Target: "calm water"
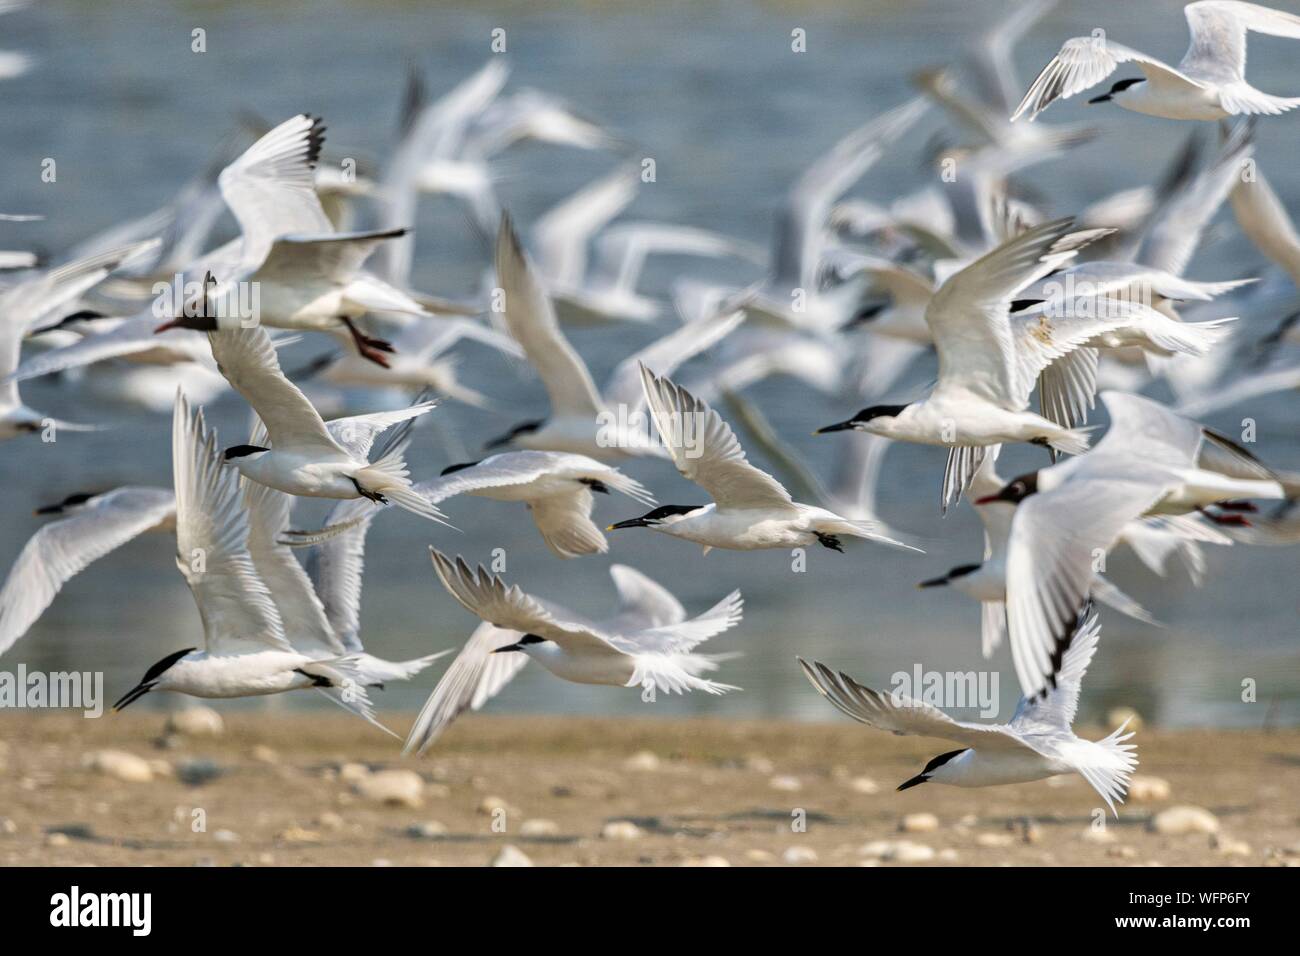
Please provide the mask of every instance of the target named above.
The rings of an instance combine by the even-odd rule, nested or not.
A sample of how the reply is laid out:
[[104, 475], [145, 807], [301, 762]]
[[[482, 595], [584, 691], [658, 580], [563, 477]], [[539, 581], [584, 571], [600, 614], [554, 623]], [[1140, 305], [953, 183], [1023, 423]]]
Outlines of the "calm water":
[[[391, 141], [405, 65], [420, 64], [435, 95], [482, 64], [493, 27], [507, 29], [514, 86], [536, 86], [559, 94], [619, 129], [657, 160], [658, 182], [643, 189], [631, 215], [700, 225], [765, 242], [775, 202], [799, 171], [848, 130], [909, 95], [908, 74], [953, 54], [972, 25], [987, 24], [1000, 5], [964, 0], [823, 3], [537, 4], [65, 2], [0, 18], [0, 48], [26, 49], [42, 58], [37, 70], [0, 88], [0, 209], [46, 214], [42, 224], [5, 226], [0, 248], [35, 244], [55, 251], [121, 218], [154, 209], [208, 162], [247, 111], [277, 120], [303, 110], [324, 115], [335, 155], [381, 156]], [[363, 612], [366, 643], [378, 655], [410, 656], [459, 643], [476, 623], [437, 585], [426, 558], [427, 543], [478, 558], [507, 547], [510, 580], [594, 614], [610, 606], [609, 560], [627, 562], [657, 576], [697, 613], [737, 586], [747, 595], [745, 624], [716, 641], [718, 650], [744, 650], [723, 676], [747, 690], [727, 698], [660, 701], [654, 713], [830, 717], [793, 662], [794, 653], [819, 656], [879, 685], [898, 669], [979, 669], [977, 607], [957, 594], [915, 591], [914, 583], [979, 556], [982, 538], [968, 508], [941, 520], [937, 508], [942, 452], [899, 446], [887, 458], [882, 514], [924, 539], [927, 555], [900, 555], [870, 546], [810, 555], [809, 573], [794, 574], [783, 552], [710, 554], [645, 532], [617, 535], [609, 558], [554, 561], [520, 509], [464, 498], [447, 509], [464, 534], [447, 533], [395, 512], [380, 518], [371, 534]], [[1111, 575], [1169, 626], [1158, 630], [1104, 611], [1104, 640], [1084, 692], [1085, 717], [1123, 702], [1166, 724], [1258, 725], [1300, 721], [1295, 551], [1211, 548], [1209, 585], [1196, 591], [1179, 574], [1162, 581], [1118, 555]], [[78, 577], [3, 664], [105, 670], [111, 700], [167, 651], [199, 643], [200, 623], [164, 538], [137, 540]], [[24, 390], [33, 405], [74, 418], [116, 420], [121, 428], [48, 445], [15, 441], [0, 448], [0, 564], [6, 567], [38, 524], [31, 509], [75, 491], [171, 480], [167, 420], [115, 417], [77, 389], [41, 383]], [[1102, 195], [1147, 181], [1180, 144], [1185, 128], [1175, 124], [1072, 103], [1057, 108], [1057, 121], [1099, 121], [1106, 135], [1031, 177], [1053, 213], [1065, 214]], [[1064, 4], [1021, 46], [1019, 70], [1027, 80], [1065, 38], [1103, 25], [1123, 42], [1168, 59], [1186, 45], [1179, 4], [1163, 2]], [[445, 407], [439, 421], [467, 449], [545, 408], [540, 386], [491, 354], [466, 351], [466, 378], [499, 398], [504, 414]], [[529, 146], [506, 156], [502, 199], [524, 223], [610, 164], [610, 158]], [[446, 294], [474, 289], [483, 260], [453, 205], [428, 201], [420, 212], [416, 283]], [[779, 428], [825, 474], [833, 463], [834, 440], [808, 438], [809, 430], [854, 410], [785, 382], [768, 382], [753, 394]], [[564, 684], [541, 671], [525, 673], [493, 707], [564, 712], [645, 712], [635, 693]], [[1261, 454], [1281, 466], [1300, 468], [1294, 399], [1277, 397], [1218, 415], [1213, 423], [1233, 431], [1247, 413], [1259, 422]], [[1300, 117], [1262, 123], [1257, 156], [1291, 209], [1300, 209]], [[921, 184], [919, 153], [934, 123], [857, 187], [862, 196], [885, 199]], [[1299, 89], [1293, 46], [1251, 36], [1251, 76], [1261, 88], [1282, 94]], [[599, 379], [648, 335], [639, 330], [605, 329], [573, 336]], [[1234, 277], [1254, 260], [1224, 215], [1222, 235], [1192, 266], [1197, 278]], [[644, 462], [630, 468], [665, 501], [695, 501], [701, 495], [664, 466]], [[384, 705], [416, 708], [436, 677], [386, 691]], [[242, 432], [245, 410], [229, 398], [211, 410], [224, 435]], [[429, 438], [412, 456], [417, 474], [432, 474], [449, 456]], [[613, 521], [637, 513], [637, 505], [603, 500], [596, 518]], [[245, 706], [313, 706], [313, 695], [290, 695]], [[1242, 679], [1259, 681], [1259, 704], [1239, 703]], [[58, 184], [39, 181], [44, 157], [58, 159]], [[1003, 699], [1015, 698], [1009, 659], [1001, 655]], [[190, 53], [190, 31], [205, 28], [209, 52]], [[790, 31], [807, 30], [808, 53], [791, 54]]]

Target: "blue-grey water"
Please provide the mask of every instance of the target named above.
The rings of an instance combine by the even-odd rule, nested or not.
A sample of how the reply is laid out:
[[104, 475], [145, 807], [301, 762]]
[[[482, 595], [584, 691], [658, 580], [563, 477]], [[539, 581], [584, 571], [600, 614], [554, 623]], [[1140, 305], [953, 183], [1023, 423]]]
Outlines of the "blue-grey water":
[[[506, 29], [513, 86], [540, 86], [617, 128], [657, 162], [657, 183], [645, 186], [629, 215], [700, 225], [766, 243], [778, 197], [804, 167], [851, 128], [910, 95], [909, 73], [955, 56], [963, 39], [990, 23], [1004, 4], [972, 0], [604, 3], [220, 2], [48, 0], [0, 19], [0, 49], [24, 49], [41, 58], [35, 71], [0, 86], [0, 210], [44, 213], [43, 223], [2, 225], [0, 248], [38, 247], [54, 253], [99, 229], [157, 207], [238, 134], [241, 113], [277, 119], [306, 110], [325, 117], [334, 156], [381, 157], [392, 141], [405, 68], [418, 64], [436, 95], [484, 63], [492, 29]], [[710, 553], [646, 532], [616, 532], [609, 556], [560, 562], [546, 550], [521, 508], [466, 497], [446, 504], [460, 535], [396, 512], [379, 517], [371, 534], [363, 608], [364, 639], [378, 655], [412, 656], [459, 643], [477, 623], [438, 586], [425, 555], [428, 543], [481, 560], [495, 547], [507, 548], [509, 580], [593, 614], [612, 605], [608, 563], [628, 562], [662, 580], [696, 613], [736, 586], [746, 593], [746, 621], [709, 649], [744, 651], [722, 676], [746, 690], [719, 700], [698, 694], [646, 706], [634, 692], [568, 685], [537, 669], [526, 672], [492, 707], [512, 711], [830, 717], [793, 662], [795, 653], [822, 658], [878, 685], [896, 671], [980, 669], [977, 606], [958, 594], [914, 589], [915, 582], [980, 556], [978, 522], [967, 507], [942, 520], [936, 508], [943, 456], [940, 450], [898, 446], [887, 458], [880, 510], [892, 523], [923, 538], [927, 555], [900, 554], [870, 545], [811, 554], [808, 573], [793, 573], [785, 552]], [[1105, 610], [1103, 641], [1084, 688], [1083, 713], [1094, 718], [1123, 703], [1164, 724], [1254, 726], [1300, 721], [1296, 550], [1209, 548], [1209, 581], [1197, 591], [1180, 572], [1159, 580], [1123, 554], [1112, 559], [1111, 576], [1169, 626], [1158, 630]], [[101, 561], [75, 579], [0, 666], [105, 671], [110, 700], [167, 651], [201, 643], [200, 621], [164, 536], [146, 536]], [[70, 493], [128, 483], [170, 483], [168, 417], [124, 417], [74, 385], [42, 382], [23, 387], [30, 404], [71, 418], [114, 421], [112, 431], [0, 446], [0, 565], [7, 566], [39, 523], [31, 510]], [[1098, 123], [1104, 136], [1027, 177], [1054, 214], [1065, 214], [1116, 190], [1148, 182], [1181, 144], [1186, 126], [1074, 101], [1053, 108], [1058, 121]], [[1169, 59], [1181, 55], [1186, 39], [1178, 2], [1064, 2], [1021, 44], [1017, 64], [1026, 83], [1065, 38], [1102, 26], [1124, 43]], [[436, 413], [442, 426], [471, 451], [515, 421], [544, 414], [546, 401], [537, 382], [491, 353], [465, 349], [465, 376], [507, 409], [493, 414], [448, 404]], [[531, 145], [508, 154], [501, 167], [503, 201], [523, 224], [612, 163], [610, 157]], [[486, 258], [454, 205], [428, 200], [420, 210], [415, 283], [430, 291], [458, 295], [476, 288]], [[830, 472], [837, 436], [811, 438], [810, 430], [854, 411], [789, 381], [770, 381], [752, 396], [816, 470]], [[1212, 416], [1211, 423], [1234, 432], [1247, 415], [1258, 421], [1260, 455], [1282, 467], [1300, 468], [1295, 396], [1277, 396]], [[1300, 115], [1263, 121], [1256, 155], [1289, 208], [1300, 213]], [[867, 176], [854, 193], [883, 201], [917, 187], [928, 174], [919, 161], [931, 124]], [[1214, 279], [1238, 276], [1259, 261], [1224, 212], [1214, 241], [1197, 256], [1189, 275]], [[1300, 92], [1294, 44], [1252, 35], [1250, 72], [1257, 86], [1282, 95]], [[599, 380], [653, 331], [611, 328], [572, 333]], [[694, 502], [701, 494], [660, 462], [628, 466], [665, 501]], [[434, 682], [436, 672], [383, 693], [383, 705], [415, 709]], [[239, 401], [228, 396], [210, 411], [224, 435], [239, 436], [247, 419]], [[429, 437], [412, 456], [416, 474], [436, 473], [448, 454]], [[599, 501], [597, 519], [610, 521], [638, 514], [638, 505], [616, 499]], [[244, 704], [267, 709], [316, 705], [314, 695], [289, 695]], [[1014, 701], [1014, 679], [1005, 650], [997, 657], [1004, 705]], [[794, 28], [807, 30], [807, 53], [790, 50]], [[57, 159], [57, 183], [39, 177], [46, 157]], [[195, 28], [206, 30], [207, 52], [190, 52]], [[660, 292], [674, 273], [661, 266], [649, 278]], [[1241, 702], [1245, 680], [1257, 681], [1257, 701]]]

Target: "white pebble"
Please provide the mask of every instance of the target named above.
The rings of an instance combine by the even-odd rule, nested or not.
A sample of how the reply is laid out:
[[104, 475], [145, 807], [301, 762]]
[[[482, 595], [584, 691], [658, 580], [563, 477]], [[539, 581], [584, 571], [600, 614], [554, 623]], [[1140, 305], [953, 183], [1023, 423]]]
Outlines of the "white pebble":
[[513, 845], [506, 844], [499, 852], [490, 865], [494, 867], [531, 867], [535, 865], [531, 859], [523, 852]]
[[166, 724], [166, 731], [192, 737], [218, 737], [224, 733], [224, 723], [220, 713], [208, 706], [197, 705], [173, 712], [168, 717]]
[[802, 790], [802, 783], [798, 777], [786, 775], [772, 777], [769, 781], [769, 785], [772, 789], [785, 792], [796, 792]]
[[643, 834], [641, 828], [631, 821], [625, 820], [614, 820], [606, 823], [602, 828], [600, 835], [602, 839], [613, 840], [633, 840], [641, 838]]
[[1191, 805], [1181, 805], [1166, 809], [1155, 815], [1150, 822], [1149, 828], [1155, 832], [1165, 835], [1183, 835], [1197, 833], [1210, 834], [1217, 833], [1219, 829], [1219, 821], [1210, 811]]
[[559, 834], [559, 826], [555, 821], [541, 818], [527, 819], [520, 825], [520, 834], [526, 836], [553, 836]]
[[880, 785], [870, 777], [860, 776], [851, 779], [849, 786], [856, 792], [868, 795], [872, 795], [877, 794], [880, 790]]
[[913, 813], [905, 815], [900, 822], [899, 827], [900, 831], [917, 833], [922, 832], [932, 832], [939, 829], [939, 820], [933, 813]]
[[423, 779], [414, 771], [402, 769], [392, 769], [375, 772], [355, 782], [353, 787], [359, 795], [368, 800], [390, 806], [401, 806], [411, 808], [419, 808], [423, 803]]
[[1156, 776], [1136, 775], [1131, 778], [1128, 789], [1128, 796], [1132, 801], [1139, 802], [1159, 801], [1169, 799], [1171, 792], [1171, 787], [1167, 780]]
[[154, 772], [147, 760], [125, 751], [106, 749], [87, 755], [83, 761], [84, 765], [100, 773], [126, 782], [143, 783], [151, 782], [154, 778]]
[[626, 759], [623, 764], [623, 769], [631, 771], [654, 771], [659, 769], [660, 761], [657, 755], [647, 750], [642, 750]]
[[799, 864], [816, 862], [818, 859], [818, 855], [816, 851], [810, 847], [797, 846], [793, 846], [786, 849], [782, 856], [783, 861], [788, 864]]

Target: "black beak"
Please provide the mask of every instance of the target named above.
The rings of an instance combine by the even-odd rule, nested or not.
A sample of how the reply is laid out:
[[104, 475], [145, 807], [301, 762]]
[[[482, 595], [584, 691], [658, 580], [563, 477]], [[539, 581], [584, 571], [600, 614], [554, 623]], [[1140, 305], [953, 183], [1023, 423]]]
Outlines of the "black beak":
[[822, 427], [817, 429], [813, 434], [823, 434], [837, 431], [854, 429], [854, 422], [850, 420]]
[[217, 319], [200, 316], [180, 316], [162, 324], [154, 330], [155, 334], [176, 328], [182, 328], [200, 331], [218, 331]]
[[945, 576], [923, 581], [916, 586], [921, 589], [943, 586], [949, 584], [949, 579], [946, 574]]
[[926, 782], [929, 778], [923, 773], [913, 777], [899, 785], [896, 789], [898, 791], [906, 790]]
[[34, 511], [34, 515], [50, 515], [63, 513], [63, 504], [57, 504], [55, 505], [43, 506]]
[[494, 649], [491, 653], [513, 652], [522, 651], [523, 645], [519, 643], [516, 643], [507, 645]]
[[116, 702], [113, 706], [114, 711], [119, 711], [124, 708], [150, 691], [154, 686], [154, 682], [141, 682]]
[[1087, 104], [1091, 105], [1111, 101], [1113, 96], [1109, 93], [1107, 93], [1087, 100]]
[[647, 521], [643, 518], [635, 518], [614, 523], [607, 526], [606, 531], [649, 526]]
[[483, 447], [486, 449], [491, 449], [501, 447], [510, 443], [514, 437], [514, 433], [507, 433], [507, 434], [494, 438], [486, 442]]

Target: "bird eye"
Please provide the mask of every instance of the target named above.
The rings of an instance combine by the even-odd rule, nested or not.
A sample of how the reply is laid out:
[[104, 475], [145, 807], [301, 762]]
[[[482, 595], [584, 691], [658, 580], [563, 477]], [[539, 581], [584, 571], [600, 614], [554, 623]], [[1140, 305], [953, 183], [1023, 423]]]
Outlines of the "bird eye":
[[1015, 481], [1011, 487], [1012, 491], [1017, 494], [1023, 493], [1026, 490], [1023, 481]]

